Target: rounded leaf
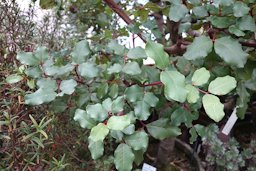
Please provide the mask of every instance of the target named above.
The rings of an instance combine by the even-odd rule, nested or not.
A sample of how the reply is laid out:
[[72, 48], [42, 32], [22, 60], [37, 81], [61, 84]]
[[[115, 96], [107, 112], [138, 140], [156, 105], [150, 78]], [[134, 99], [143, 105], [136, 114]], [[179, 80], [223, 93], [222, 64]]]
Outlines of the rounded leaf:
[[[142, 150], [140, 149], [146, 150], [148, 146], [149, 138], [148, 139], [148, 134], [143, 131], [137, 131], [131, 135], [127, 136], [125, 136], [124, 141], [125, 139], [125, 143], [132, 147], [135, 150]], [[139, 144], [138, 142], [139, 139]]]
[[91, 139], [91, 140], [96, 142], [99, 141], [103, 142], [103, 141], [107, 135], [108, 135], [109, 131], [108, 127], [104, 124], [103, 123], [99, 123], [96, 127], [95, 125], [91, 130], [90, 134], [89, 139]]
[[199, 98], [199, 91], [193, 86], [189, 84], [187, 85], [186, 86], [187, 91], [188, 89], [187, 101], [190, 103], [196, 103]]
[[89, 143], [88, 147], [91, 153], [92, 160], [93, 159], [95, 160], [99, 158], [103, 155], [104, 151], [104, 145], [102, 141], [94, 141], [89, 138]]
[[208, 91], [213, 94], [218, 95], [225, 95], [232, 91], [236, 86], [237, 84], [237, 82], [234, 77], [228, 76], [224, 76], [226, 77], [218, 77], [209, 84]]
[[224, 110], [224, 106], [220, 101], [218, 97], [210, 94], [205, 94], [207, 95], [204, 95], [202, 99], [203, 105], [204, 108], [207, 115], [216, 122], [219, 122], [225, 115]]
[[192, 84], [196, 86], [201, 86], [207, 83], [210, 77], [210, 72], [203, 67], [204, 68], [197, 69], [194, 73], [192, 77]]
[[136, 47], [134, 48], [129, 50], [127, 54], [127, 57], [131, 59], [143, 59], [147, 58], [147, 56], [144, 49], [140, 47]]
[[130, 125], [131, 122], [129, 116], [125, 115], [121, 116], [111, 116], [108, 121], [107, 123], [107, 127], [112, 130], [120, 130], [120, 131], [124, 129], [129, 125]]
[[139, 64], [136, 62], [129, 62], [127, 63], [126, 63], [122, 70], [122, 72], [123, 72], [130, 75], [137, 75], [141, 73], [141, 70]]
[[160, 79], [161, 81], [164, 85], [165, 86], [164, 91], [165, 97], [169, 100], [174, 100], [182, 103], [185, 102], [187, 95], [188, 92], [187, 91], [185, 87], [185, 76], [180, 73], [177, 71], [163, 71], [162, 73], [161, 71]]
[[24, 79], [23, 78], [23, 77], [19, 75], [15, 74], [11, 75], [10, 75], [6, 78], [6, 82], [10, 84], [13, 84], [18, 82]]
[[81, 109], [76, 109], [76, 111], [73, 119], [76, 121], [78, 121], [81, 127], [84, 128], [90, 129], [94, 127], [96, 124], [96, 122], [92, 119], [90, 118], [86, 112], [87, 111], [85, 111]]
[[119, 144], [114, 153], [114, 160], [115, 166], [118, 171], [131, 171], [133, 166], [133, 162], [135, 158], [135, 156], [132, 151], [131, 147], [130, 147], [126, 144], [122, 144], [124, 143], [120, 144]]

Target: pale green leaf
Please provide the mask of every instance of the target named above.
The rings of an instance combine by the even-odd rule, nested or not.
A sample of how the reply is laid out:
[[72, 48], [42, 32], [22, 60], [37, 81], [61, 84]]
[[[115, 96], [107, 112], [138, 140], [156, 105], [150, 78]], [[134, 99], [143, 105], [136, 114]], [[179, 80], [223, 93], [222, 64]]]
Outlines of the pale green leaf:
[[190, 44], [187, 48], [187, 50], [183, 56], [188, 60], [193, 60], [201, 58], [205, 58], [212, 50], [212, 46], [213, 46], [212, 40], [208, 37], [204, 36], [200, 36], [195, 38], [192, 44]]
[[110, 133], [111, 137], [112, 137], [117, 140], [116, 141], [116, 142], [120, 142], [124, 139], [123, 138], [124, 135], [122, 131], [113, 130], [112, 129]]
[[135, 116], [140, 120], [147, 120], [150, 115], [151, 115], [150, 111], [150, 107], [146, 102], [142, 101], [137, 101], [135, 106], [134, 108]]
[[74, 69], [74, 65], [68, 64], [64, 66], [56, 66], [52, 64], [53, 65], [46, 66], [48, 65], [44, 65], [44, 71], [46, 75], [58, 77], [63, 75], [68, 74]]
[[124, 55], [125, 49], [125, 47], [119, 44], [118, 43], [116, 40], [113, 40], [106, 46], [111, 50], [117, 55]]
[[35, 57], [32, 52], [21, 52], [17, 54], [17, 59], [23, 64], [31, 66], [39, 65], [40, 61], [36, 58]]
[[169, 13], [168, 17], [169, 15], [170, 20], [177, 22], [184, 18], [185, 16], [188, 12], [188, 10], [186, 6], [182, 4], [176, 4], [178, 5], [174, 4], [176, 5], [172, 5], [170, 9]]
[[88, 105], [86, 108], [86, 110], [90, 118], [94, 119], [96, 121], [100, 121], [100, 122], [105, 120], [107, 117], [107, 112], [103, 107], [101, 104], [95, 104], [91, 105]]
[[73, 50], [71, 54], [73, 62], [77, 63], [78, 64], [85, 62], [89, 55], [91, 51], [90, 52], [89, 42], [88, 44], [87, 40], [83, 40], [79, 42], [78, 42], [73, 49]]
[[114, 100], [113, 101], [111, 106], [111, 110], [113, 113], [117, 113], [123, 111], [124, 109], [123, 110], [124, 106], [124, 98], [125, 97], [122, 96], [118, 97]]
[[204, 68], [197, 69], [194, 73], [192, 77], [192, 84], [196, 86], [201, 86], [207, 83], [210, 77], [210, 72], [203, 67]]
[[125, 98], [129, 100], [131, 102], [135, 102], [142, 99], [144, 94], [143, 91], [143, 89], [137, 85], [133, 85], [133, 86], [126, 88], [125, 93], [124, 91], [125, 97]]
[[45, 61], [49, 58], [49, 54], [47, 48], [43, 46], [39, 47], [38, 47], [35, 52], [35, 56], [40, 62], [44, 62]]
[[85, 62], [87, 63], [83, 63], [79, 65], [78, 70], [79, 74], [82, 76], [92, 78], [98, 76], [99, 72], [99, 70], [94, 63], [93, 63]]
[[135, 158], [135, 157], [132, 151], [131, 147], [130, 147], [126, 144], [119, 144], [114, 153], [114, 160], [115, 166], [118, 171], [131, 171], [133, 166], [133, 162]]
[[241, 44], [236, 40], [233, 39], [229, 37], [223, 37], [215, 40], [214, 48], [216, 53], [227, 63], [231, 65], [233, 65], [239, 68], [240, 68], [244, 67], [245, 63], [246, 63], [248, 54], [247, 53], [243, 51]]
[[49, 78], [41, 78], [43, 79], [39, 79], [37, 82], [37, 86], [41, 88], [48, 89], [50, 89], [54, 91], [57, 90], [57, 85], [56, 80], [53, 80]]
[[146, 45], [146, 46], [145, 50], [148, 57], [152, 58], [155, 62], [156, 66], [161, 69], [162, 69], [166, 68], [169, 64], [170, 63], [169, 59], [169, 55], [164, 51], [164, 48], [162, 44], [157, 43], [150, 41], [148, 41]]
[[203, 105], [204, 108], [207, 115], [216, 122], [219, 122], [225, 115], [224, 110], [224, 106], [220, 101], [218, 97], [210, 94], [205, 94], [207, 95], [204, 95], [202, 99]]
[[159, 100], [152, 92], [148, 92], [146, 93], [145, 94], [143, 100], [145, 102], [152, 107], [156, 107], [157, 104]]
[[[133, 151], [133, 152], [135, 156], [134, 162], [135, 162], [138, 167], [144, 159], [144, 156], [145, 150], [136, 150], [138, 151], [134, 150]], [[136, 171], [142, 171], [140, 170], [133, 170]]]
[[24, 79], [23, 78], [23, 77], [19, 75], [15, 74], [11, 75], [10, 74], [7, 78], [6, 76], [6, 82], [10, 84], [13, 84], [18, 82]]
[[99, 141], [103, 142], [103, 141], [107, 135], [108, 135], [109, 131], [108, 127], [105, 124], [101, 123], [97, 124], [99, 125], [94, 126], [91, 130], [90, 134], [89, 139], [91, 139], [91, 140], [96, 142]]
[[225, 95], [232, 91], [236, 86], [237, 84], [237, 82], [234, 77], [228, 76], [224, 76], [226, 77], [218, 77], [214, 80], [210, 82], [208, 89], [209, 92], [216, 95]]
[[90, 129], [94, 127], [96, 124], [96, 122], [92, 119], [90, 118], [86, 112], [87, 111], [85, 111], [81, 109], [76, 109], [75, 114], [73, 119], [76, 121], [78, 121], [81, 127], [84, 128]]
[[112, 130], [120, 130], [120, 131], [124, 129], [129, 125], [130, 125], [131, 122], [129, 117], [126, 115], [122, 115], [124, 116], [111, 116], [108, 121], [107, 123], [107, 127]]
[[229, 32], [239, 37], [241, 36], [245, 36], [245, 33], [238, 28], [237, 26], [233, 25], [229, 27]]
[[[124, 129], [122, 131], [124, 134], [129, 135], [133, 134], [135, 131], [135, 125], [133, 124], [131, 124]], [[131, 120], [130, 116], [127, 115], [129, 118]]]
[[193, 86], [189, 84], [188, 85], [187, 84], [185, 88], [188, 90], [187, 101], [190, 103], [196, 103], [198, 101], [199, 97], [199, 91]]
[[114, 64], [114, 65], [110, 67], [107, 69], [109, 75], [110, 74], [117, 73], [121, 72], [122, 68], [123, 67], [119, 64]]
[[54, 100], [56, 98], [57, 94], [53, 89], [41, 88], [39, 89], [35, 92], [34, 93], [25, 95], [25, 102], [26, 104], [35, 105], [39, 105], [45, 103], [50, 102]]
[[75, 80], [71, 79], [69, 80], [62, 80], [60, 86], [61, 94], [66, 94], [71, 95], [75, 90], [76, 85], [77, 87], [77, 82]]
[[136, 47], [131, 49], [130, 49], [127, 54], [127, 57], [131, 59], [143, 59], [147, 58], [147, 57], [146, 53], [144, 49], [140, 47]]
[[126, 63], [123, 67], [122, 72], [123, 72], [130, 75], [137, 75], [141, 73], [141, 70], [139, 64], [136, 62], [130, 62]]
[[248, 15], [247, 15], [245, 16], [244, 16], [238, 20], [237, 24], [240, 30], [244, 31], [249, 30], [247, 31], [255, 32], [256, 30], [256, 28], [255, 19]]
[[[149, 141], [148, 134], [143, 131], [137, 131], [135, 132], [131, 135], [125, 136], [124, 139], [125, 143], [129, 145], [129, 146], [133, 148], [133, 150], [145, 150], [149, 147], [148, 146]], [[139, 139], [139, 144], [138, 142]]]
[[56, 6], [57, 5], [57, 1], [53, 0], [40, 0], [39, 4], [42, 9], [50, 9]]
[[25, 70], [25, 74], [30, 77], [34, 78], [38, 78], [41, 77], [42, 73], [42, 71], [38, 66], [36, 67], [30, 67]]
[[89, 143], [88, 147], [90, 151], [92, 159], [96, 160], [97, 159], [101, 157], [103, 155], [104, 151], [104, 146], [103, 142], [99, 140], [100, 141], [94, 141], [89, 138]]
[[174, 100], [182, 103], [185, 102], [187, 95], [188, 92], [187, 91], [185, 88], [185, 76], [176, 71], [162, 71], [160, 77], [161, 81], [164, 85], [164, 91], [165, 97], [169, 100]]
[[247, 15], [250, 10], [250, 8], [244, 3], [240, 1], [239, 1], [235, 2], [235, 3], [233, 7], [234, 16], [237, 17], [241, 17], [245, 15]]
[[225, 6], [229, 6], [233, 4], [235, 2], [232, 0], [214, 0], [213, 3], [217, 5]]

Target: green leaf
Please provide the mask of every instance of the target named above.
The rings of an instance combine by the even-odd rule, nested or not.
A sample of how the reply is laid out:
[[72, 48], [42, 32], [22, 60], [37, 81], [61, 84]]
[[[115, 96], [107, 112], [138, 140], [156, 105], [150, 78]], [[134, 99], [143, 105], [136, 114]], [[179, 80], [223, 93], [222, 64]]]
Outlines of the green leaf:
[[226, 28], [235, 23], [235, 20], [233, 18], [229, 17], [223, 17], [215, 16], [211, 16], [206, 19], [211, 22], [213, 26], [214, 26], [218, 28]]
[[216, 122], [219, 122], [225, 115], [224, 110], [224, 106], [220, 101], [218, 97], [210, 94], [205, 94], [207, 95], [204, 95], [202, 99], [203, 105], [204, 108], [207, 115]]
[[104, 145], [102, 141], [94, 141], [90, 139], [89, 138], [89, 143], [88, 147], [90, 151], [92, 159], [96, 160], [97, 159], [101, 157], [103, 155], [104, 151]]
[[52, 64], [53, 65], [46, 66], [48, 65], [44, 65], [44, 71], [46, 75], [58, 77], [63, 75], [68, 74], [74, 69], [74, 65], [68, 64], [64, 66], [56, 66]]
[[250, 8], [244, 3], [240, 1], [239, 1], [235, 2], [235, 3], [233, 7], [233, 12], [235, 17], [241, 17], [247, 15], [250, 10]]
[[187, 84], [185, 88], [188, 90], [187, 101], [190, 103], [196, 103], [198, 100], [200, 96], [199, 95], [199, 91], [193, 86], [189, 84], [188, 85]]
[[[135, 125], [134, 124], [130, 124], [129, 126], [122, 130], [123, 133], [127, 135], [130, 135], [134, 133], [135, 131]], [[130, 117], [129, 115], [129, 119], [132, 119]], [[128, 116], [128, 115], [127, 114], [127, 116]]]
[[133, 162], [135, 158], [135, 157], [132, 151], [131, 147], [130, 147], [126, 144], [119, 144], [114, 153], [114, 160], [115, 166], [118, 171], [131, 171], [133, 166]]
[[210, 82], [208, 89], [209, 92], [216, 95], [225, 95], [232, 91], [236, 86], [237, 82], [234, 77], [228, 76], [224, 76], [226, 77], [218, 77], [214, 80]]
[[117, 73], [121, 72], [122, 68], [123, 67], [119, 64], [114, 64], [114, 65], [110, 67], [107, 69], [109, 75], [110, 74]]
[[184, 108], [181, 107], [177, 109], [171, 114], [171, 124], [174, 126], [180, 126], [184, 122], [187, 127], [191, 127], [192, 125], [192, 121], [198, 118], [197, 117], [196, 115], [191, 113], [184, 109]]
[[140, 47], [136, 47], [134, 48], [129, 50], [127, 54], [127, 57], [131, 59], [146, 59], [147, 57], [146, 53], [144, 49]]
[[38, 66], [36, 67], [30, 67], [25, 70], [25, 74], [30, 77], [34, 78], [38, 78], [41, 77], [42, 72], [40, 68]]
[[[145, 150], [149, 147], [148, 146], [149, 141], [148, 134], [143, 131], [137, 131], [132, 134], [133, 135], [125, 136], [124, 139], [125, 143], [129, 145], [129, 146], [133, 148], [133, 150]], [[138, 142], [139, 139], [139, 144]]]
[[159, 100], [152, 92], [148, 92], [146, 93], [145, 94], [143, 100], [145, 102], [152, 107], [156, 107], [157, 104]]
[[[145, 154], [144, 150], [136, 150], [138, 151], [134, 150], [133, 151], [133, 152], [135, 156], [134, 162], [135, 162], [138, 167], [144, 159], [144, 152]], [[137, 170], [140, 171], [142, 170]], [[135, 169], [134, 171], [136, 171]]]
[[116, 98], [118, 95], [119, 86], [116, 84], [112, 84], [114, 85], [111, 85], [109, 92], [109, 96], [113, 98]]
[[77, 43], [76, 44], [71, 54], [73, 62], [74, 62], [78, 64], [85, 62], [89, 55], [91, 51], [90, 52], [89, 42], [88, 44], [87, 40], [83, 40]]
[[235, 2], [232, 0], [214, 0], [214, 2], [213, 0], [214, 4], [218, 5], [219, 7], [219, 5], [224, 6], [229, 6], [233, 4]]
[[130, 75], [137, 75], [141, 73], [141, 70], [139, 64], [136, 62], [129, 62], [125, 64], [122, 70], [122, 72], [123, 72]]
[[254, 18], [250, 17], [252, 16], [247, 15], [241, 18], [237, 21], [237, 24], [240, 30], [246, 31], [247, 30], [253, 32], [255, 32], [256, 30], [256, 26]]
[[35, 89], [36, 85], [35, 84], [35, 80], [33, 79], [29, 79], [31, 80], [27, 79], [27, 84], [30, 89]]
[[166, 68], [169, 64], [170, 63], [169, 59], [169, 55], [164, 51], [164, 48], [162, 44], [157, 43], [150, 41], [148, 41], [146, 45], [146, 46], [145, 50], [148, 57], [152, 58], [155, 62], [156, 66], [161, 69], [162, 69]]
[[60, 86], [60, 90], [62, 91], [61, 94], [66, 94], [71, 95], [75, 90], [76, 85], [77, 87], [77, 82], [75, 80], [71, 79], [69, 80], [62, 80]]
[[23, 64], [31, 66], [39, 65], [40, 61], [36, 58], [35, 57], [32, 52], [21, 52], [17, 54], [17, 59]]
[[176, 71], [164, 71], [162, 72], [161, 73], [160, 78], [161, 82], [165, 85], [164, 90], [165, 97], [169, 100], [174, 100], [182, 103], [185, 102], [187, 95], [188, 92], [187, 91], [185, 87], [185, 76]]
[[116, 138], [116, 142], [121, 142], [123, 139], [124, 133], [123, 135], [122, 131], [111, 130], [110, 134], [112, 138], [113, 137], [115, 140]]
[[247, 90], [244, 84], [240, 83], [241, 84], [238, 84], [236, 91], [238, 95], [238, 98], [236, 102], [237, 108], [237, 114], [236, 112], [237, 116], [241, 119], [244, 119], [245, 115], [246, 112], [248, 107], [248, 103], [250, 100], [250, 95]]
[[114, 100], [113, 101], [111, 106], [111, 110], [113, 113], [117, 113], [123, 111], [124, 105], [124, 98], [125, 97], [122, 96], [118, 97]]
[[162, 140], [169, 137], [173, 137], [177, 136], [181, 134], [180, 129], [177, 127], [171, 126], [167, 124], [167, 120], [162, 118], [162, 119], [157, 120], [149, 124], [148, 123], [146, 127], [151, 136], [155, 137], [154, 138]]
[[213, 46], [212, 40], [208, 37], [204, 36], [200, 36], [195, 38], [192, 44], [190, 44], [187, 48], [187, 50], [183, 56], [188, 60], [193, 60], [201, 58], [205, 58], [212, 50], [212, 46]]
[[53, 80], [49, 78], [41, 78], [43, 79], [39, 79], [37, 82], [37, 86], [41, 88], [50, 89], [54, 91], [57, 90], [57, 85], [56, 80]]
[[11, 75], [10, 75], [6, 78], [6, 82], [10, 84], [13, 84], [18, 82], [24, 79], [23, 78], [23, 77], [19, 75], [15, 74]]
[[244, 52], [241, 45], [238, 41], [233, 39], [229, 37], [223, 37], [215, 40], [214, 48], [216, 53], [227, 63], [231, 65], [233, 65], [239, 68], [243, 68], [247, 60], [247, 58], [248, 54]]
[[25, 102], [26, 104], [35, 105], [39, 105], [45, 103], [50, 102], [54, 100], [56, 98], [57, 94], [53, 89], [41, 88], [39, 89], [35, 92], [34, 93], [25, 95]]
[[133, 85], [133, 86], [126, 88], [125, 93], [124, 91], [125, 97], [125, 98], [129, 100], [131, 102], [135, 102], [142, 99], [143, 95], [144, 95], [143, 90], [142, 88], [137, 85]]
[[79, 74], [84, 77], [88, 77], [90, 78], [97, 77], [99, 73], [99, 70], [94, 63], [92, 63], [86, 62], [88, 63], [83, 63], [79, 65], [78, 70]]
[[76, 109], [75, 114], [73, 119], [74, 119], [76, 122], [77, 120], [82, 128], [92, 129], [96, 124], [96, 122], [92, 119], [90, 118], [86, 112], [87, 111], [85, 111], [81, 109]]
[[101, 104], [96, 104], [92, 105], [88, 105], [86, 108], [86, 110], [90, 118], [92, 118], [96, 121], [100, 121], [100, 122], [104, 121], [107, 117], [107, 112], [103, 107]]
[[140, 120], [147, 120], [150, 115], [151, 115], [150, 110], [149, 112], [150, 107], [146, 102], [142, 101], [137, 101], [135, 106], [134, 108], [135, 116]]
[[197, 5], [201, 4], [201, 0], [188, 0], [189, 3], [193, 5]]
[[107, 123], [107, 127], [112, 130], [120, 130], [120, 131], [124, 129], [129, 125], [130, 125], [131, 122], [129, 117], [126, 115], [122, 115], [124, 116], [111, 116], [108, 121]]
[[198, 7], [194, 7], [192, 10], [195, 15], [196, 16], [200, 18], [208, 16], [208, 12], [206, 8], [204, 7], [206, 6], [196, 6]]
[[109, 89], [108, 83], [102, 83], [97, 87], [96, 94], [97, 92], [97, 96], [100, 100], [101, 99], [108, 93], [108, 87]]
[[111, 50], [117, 55], [124, 55], [125, 49], [125, 47], [119, 44], [118, 43], [116, 40], [113, 40], [106, 46]]
[[54, 0], [40, 0], [39, 4], [42, 9], [50, 9], [57, 5], [56, 1]]
[[229, 27], [229, 32], [239, 37], [241, 36], [245, 36], [245, 33], [239, 29], [238, 30], [237, 26], [233, 25]]
[[97, 124], [99, 125], [94, 126], [91, 130], [90, 134], [89, 139], [91, 139], [91, 140], [96, 142], [99, 141], [103, 142], [103, 141], [108, 134], [109, 132], [109, 130], [105, 124], [101, 123]]
[[203, 67], [204, 68], [197, 69], [194, 73], [192, 77], [192, 84], [196, 86], [201, 86], [207, 83], [210, 77], [210, 72]]
[[185, 16], [188, 12], [188, 10], [186, 6], [182, 4], [174, 4], [176, 5], [172, 5], [170, 9], [169, 13], [168, 17], [169, 15], [170, 20], [177, 22], [184, 18]]
[[35, 52], [35, 58], [37, 58], [41, 63], [45, 61], [49, 58], [49, 54], [47, 48], [43, 46], [39, 47], [38, 47]]

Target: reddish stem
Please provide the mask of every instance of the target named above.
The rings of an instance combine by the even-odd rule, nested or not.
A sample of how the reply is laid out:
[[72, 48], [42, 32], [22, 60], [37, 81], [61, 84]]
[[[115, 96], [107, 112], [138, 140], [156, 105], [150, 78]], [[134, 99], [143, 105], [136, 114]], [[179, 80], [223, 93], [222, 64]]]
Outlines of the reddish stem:
[[154, 83], [144, 84], [143, 83], [142, 87], [153, 86], [158, 85], [162, 85], [162, 82], [152, 82]]
[[209, 92], [207, 92], [198, 88], [198, 91], [204, 94], [209, 94]]

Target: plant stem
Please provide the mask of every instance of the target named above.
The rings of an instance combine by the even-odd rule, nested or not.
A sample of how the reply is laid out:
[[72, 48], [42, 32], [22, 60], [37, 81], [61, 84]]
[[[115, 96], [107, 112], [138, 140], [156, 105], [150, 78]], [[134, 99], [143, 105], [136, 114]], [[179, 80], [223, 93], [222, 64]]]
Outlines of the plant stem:
[[207, 92], [198, 88], [198, 91], [204, 94], [209, 94], [209, 92]]

